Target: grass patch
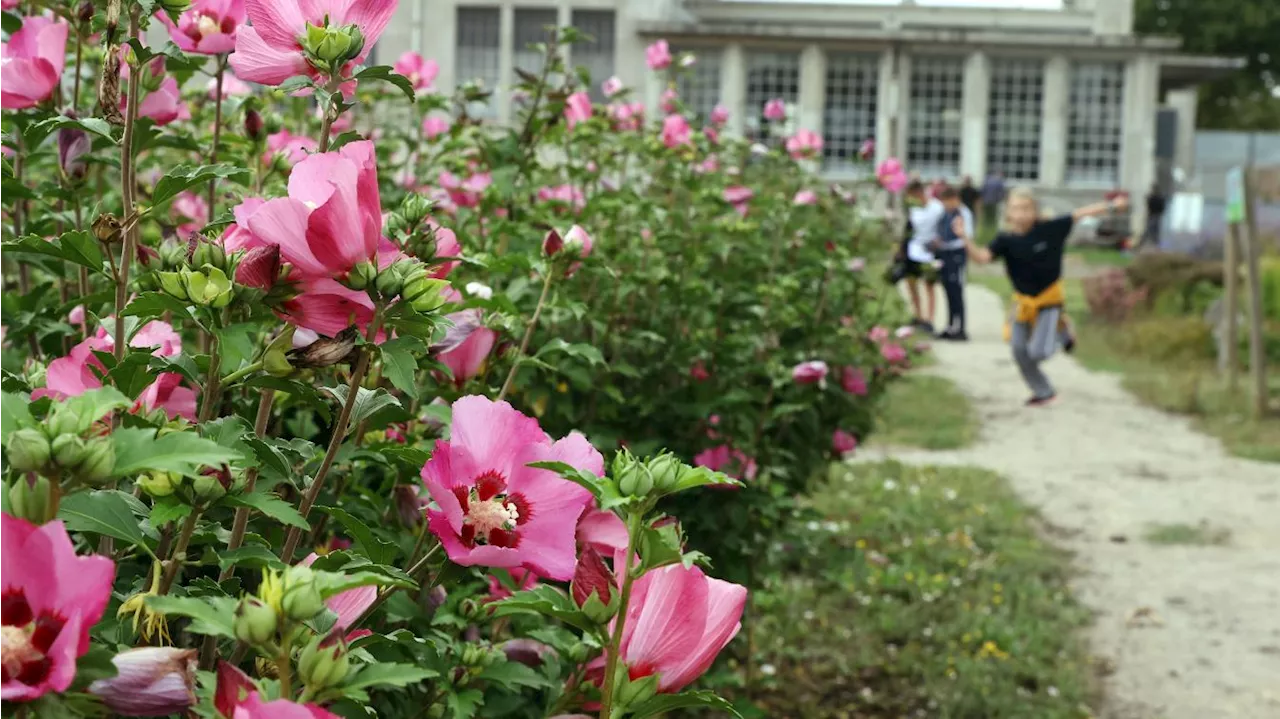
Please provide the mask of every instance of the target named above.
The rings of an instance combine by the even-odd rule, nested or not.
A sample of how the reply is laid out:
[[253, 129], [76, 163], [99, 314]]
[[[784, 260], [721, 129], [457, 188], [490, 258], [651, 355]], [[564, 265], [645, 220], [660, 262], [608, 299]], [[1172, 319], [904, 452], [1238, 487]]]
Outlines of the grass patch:
[[875, 436], [875, 441], [890, 446], [904, 446], [935, 450], [955, 449], [967, 446], [977, 438], [978, 422], [969, 400], [951, 381], [942, 377], [914, 372], [890, 384], [882, 405], [882, 413]]
[[1099, 267], [1123, 267], [1132, 263], [1134, 255], [1108, 248], [1082, 245], [1071, 245], [1067, 251], [1067, 256], [1077, 258], [1089, 265]]
[[976, 468], [920, 468], [888, 462], [833, 468], [829, 484], [813, 493], [806, 502], [818, 517], [789, 542], [787, 556], [792, 564], [755, 597], [756, 702], [765, 716], [817, 719], [913, 717], [1079, 719], [1086, 716], [1094, 691], [1088, 652], [1078, 631], [1089, 623], [1089, 614], [1069, 595], [1066, 554], [1040, 541], [1033, 528], [1032, 512], [1018, 501], [1004, 478]]
[[1185, 523], [1157, 524], [1148, 528], [1144, 535], [1146, 541], [1153, 544], [1172, 545], [1216, 546], [1227, 545], [1230, 541], [1231, 533], [1229, 529], [1211, 527], [1206, 523], [1202, 522], [1194, 525]]

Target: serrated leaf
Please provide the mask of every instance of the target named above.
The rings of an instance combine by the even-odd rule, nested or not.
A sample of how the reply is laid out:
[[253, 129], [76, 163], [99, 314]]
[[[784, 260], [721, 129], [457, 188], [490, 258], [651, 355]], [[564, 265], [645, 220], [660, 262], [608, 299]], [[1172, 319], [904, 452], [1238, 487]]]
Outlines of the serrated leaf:
[[425, 347], [419, 338], [406, 336], [387, 341], [379, 347], [381, 354], [384, 374], [394, 386], [413, 398], [417, 398], [416, 374], [418, 367], [414, 352], [423, 352]]
[[14, 431], [20, 428], [34, 426], [35, 422], [30, 412], [29, 405], [29, 399], [23, 395], [5, 392], [2, 396], [2, 403], [0, 407], [0, 442], [7, 442], [9, 435]]
[[499, 602], [492, 604], [494, 617], [506, 616], [516, 614], [536, 614], [553, 617], [586, 631], [595, 631], [596, 625], [575, 605], [570, 597], [554, 587], [540, 586], [533, 589], [519, 592]]
[[358, 544], [370, 561], [376, 564], [386, 564], [393, 560], [397, 551], [396, 545], [379, 539], [366, 524], [343, 509], [336, 507], [316, 507], [338, 521]]
[[142, 528], [123, 492], [116, 490], [97, 490], [72, 494], [62, 498], [57, 515], [69, 530], [93, 533], [111, 537], [138, 547], [148, 554], [154, 556], [146, 541]]
[[268, 548], [254, 545], [240, 547], [234, 550], [221, 551], [217, 554], [220, 568], [224, 570], [233, 566], [248, 566], [252, 568], [272, 567], [270, 568], [280, 569], [286, 565]]
[[105, 257], [97, 240], [87, 231], [71, 231], [52, 239], [31, 235], [12, 241], [4, 242], [1, 246], [4, 252], [16, 255], [29, 254], [51, 257], [83, 267], [100, 274], [107, 274], [104, 268]]
[[126, 428], [117, 430], [110, 435], [115, 446], [116, 460], [113, 477], [127, 477], [146, 470], [169, 471], [196, 478], [205, 467], [215, 467], [234, 461], [240, 457], [239, 453], [196, 435], [192, 432], [172, 432], [157, 438], [155, 429], [143, 428]]
[[508, 688], [524, 687], [535, 688], [549, 688], [554, 685], [547, 677], [539, 673], [530, 667], [518, 662], [508, 661], [507, 662], [491, 664], [482, 671], [479, 678], [503, 685]]
[[709, 691], [694, 691], [678, 694], [664, 694], [655, 696], [631, 708], [629, 716], [633, 719], [642, 719], [667, 713], [676, 709], [703, 708], [724, 712], [733, 717], [742, 719], [742, 716], [730, 702]]
[[366, 586], [391, 586], [408, 589], [417, 587], [416, 582], [398, 579], [381, 572], [363, 571], [354, 573], [318, 571], [315, 574], [317, 587], [322, 597], [327, 598], [355, 588]]
[[213, 179], [226, 179], [242, 184], [246, 183], [250, 177], [248, 168], [226, 163], [210, 165], [180, 165], [172, 169], [157, 182], [151, 200], [153, 205], [161, 205], [169, 201], [188, 188], [206, 183]]
[[179, 300], [169, 295], [159, 292], [144, 292], [129, 302], [121, 316], [129, 317], [134, 316], [141, 318], [155, 318], [163, 316], [167, 312], [171, 312], [183, 317], [190, 317], [189, 304]]
[[105, 138], [114, 144], [119, 144], [119, 140], [114, 135], [113, 126], [104, 120], [96, 117], [74, 118], [64, 115], [60, 115], [35, 123], [24, 132], [24, 139], [36, 145], [50, 134], [59, 129], [66, 128], [79, 129]]
[[[390, 407], [402, 407], [400, 401], [382, 389], [376, 390], [360, 387], [353, 407], [346, 433], [353, 431], [360, 423], [376, 414], [380, 410]], [[348, 394], [348, 388], [345, 384], [333, 387], [327, 387], [323, 389], [337, 398], [340, 404], [345, 404]]]
[[240, 506], [249, 507], [258, 511], [270, 518], [290, 526], [309, 531], [310, 527], [306, 520], [292, 505], [276, 496], [259, 491], [234, 496], [229, 496], [223, 501], [233, 506]]
[[127, 397], [114, 387], [107, 386], [85, 392], [74, 397], [69, 398], [62, 403], [62, 411], [75, 413], [79, 420], [73, 431], [78, 434], [83, 433], [105, 416], [116, 410], [129, 407], [133, 403]]
[[145, 600], [148, 607], [165, 615], [186, 617], [192, 620], [186, 629], [192, 633], [230, 638], [234, 638], [234, 611], [238, 600], [228, 596], [180, 597], [170, 596], [150, 596]]
[[354, 676], [343, 685], [342, 690], [361, 689], [368, 687], [381, 686], [403, 687], [418, 683], [439, 676], [438, 672], [422, 667], [406, 664], [379, 662], [375, 664], [369, 664], [360, 669]]
[[380, 80], [389, 82], [401, 90], [411, 102], [414, 100], [415, 94], [412, 82], [406, 77], [394, 71], [393, 67], [382, 65], [364, 68], [352, 78], [358, 81], [367, 80]]
[[180, 501], [174, 497], [170, 496], [157, 499], [150, 510], [150, 521], [153, 527], [162, 527], [167, 524], [184, 518], [189, 515], [192, 510], [191, 506]]
[[592, 345], [584, 343], [577, 343], [571, 344], [560, 338], [554, 338], [540, 348], [536, 356], [541, 356], [548, 353], [560, 352], [572, 357], [585, 360], [592, 365], [604, 365], [605, 361], [599, 349]]

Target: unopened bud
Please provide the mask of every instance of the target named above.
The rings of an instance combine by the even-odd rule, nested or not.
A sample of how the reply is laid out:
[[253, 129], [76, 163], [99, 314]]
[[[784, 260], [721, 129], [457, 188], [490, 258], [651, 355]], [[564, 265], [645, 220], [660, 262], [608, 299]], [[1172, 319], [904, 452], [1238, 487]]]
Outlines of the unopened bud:
[[56, 437], [51, 444], [51, 451], [56, 464], [65, 469], [72, 469], [76, 467], [86, 458], [88, 449], [84, 441], [80, 437], [75, 435], [64, 434]]
[[264, 122], [262, 116], [257, 110], [251, 109], [246, 111], [244, 119], [244, 130], [247, 137], [256, 142], [261, 140], [264, 135]]
[[541, 667], [546, 656], [555, 654], [555, 650], [543, 643], [532, 639], [522, 638], [515, 638], [502, 643], [500, 648], [508, 661], [519, 663], [535, 669]]
[[294, 566], [287, 569], [283, 578], [283, 591], [281, 607], [288, 618], [298, 621], [305, 621], [314, 617], [324, 609], [323, 599], [316, 584], [313, 571], [306, 567]]
[[405, 283], [401, 297], [409, 302], [411, 306], [416, 312], [425, 313], [437, 310], [449, 302], [443, 292], [451, 285], [447, 280], [432, 278], [428, 276], [421, 276]]
[[87, 167], [84, 157], [90, 150], [91, 144], [89, 137], [84, 131], [73, 127], [65, 127], [58, 130], [57, 141], [59, 165], [65, 177], [77, 181], [83, 178]]
[[236, 639], [251, 646], [265, 645], [275, 637], [279, 622], [275, 610], [265, 603], [255, 597], [244, 597], [235, 609], [234, 632]]
[[619, 476], [617, 478], [619, 490], [624, 496], [644, 497], [649, 494], [654, 485], [654, 481], [648, 470], [643, 464], [635, 463]]
[[385, 297], [394, 297], [400, 294], [404, 282], [403, 278], [406, 262], [401, 260], [382, 271], [377, 275], [374, 285], [378, 293]]
[[314, 691], [319, 691], [338, 684], [345, 678], [350, 666], [347, 648], [340, 634], [335, 633], [325, 637], [317, 637], [304, 648], [298, 659], [298, 673], [306, 687]]
[[210, 503], [226, 495], [226, 488], [216, 475], [203, 474], [191, 480], [192, 499], [200, 503]]
[[649, 460], [648, 465], [649, 472], [653, 479], [655, 488], [661, 491], [671, 491], [677, 484], [683, 465], [674, 455], [664, 454]]
[[75, 475], [80, 481], [90, 486], [100, 486], [110, 479], [114, 471], [115, 459], [114, 445], [109, 438], [100, 438], [90, 442], [88, 447], [87, 455], [76, 470]]
[[184, 11], [189, 8], [191, 4], [191, 0], [159, 0], [158, 5], [167, 12], [176, 14]]
[[425, 219], [430, 211], [432, 202], [425, 197], [415, 193], [407, 195], [401, 206], [400, 212], [409, 226], [415, 227]]
[[183, 301], [189, 300], [182, 276], [177, 272], [157, 272], [156, 275], [161, 291], [170, 296]]
[[543, 255], [549, 257], [557, 255], [564, 247], [564, 241], [558, 230], [552, 229], [547, 232], [542, 245]]
[[375, 281], [378, 274], [377, 266], [373, 263], [366, 260], [355, 265], [349, 273], [345, 284], [350, 288], [358, 291], [367, 289]]
[[293, 373], [294, 369], [287, 356], [292, 349], [292, 342], [296, 327], [289, 324], [268, 346], [263, 357], [263, 367], [266, 372], [277, 377], [284, 377]]
[[606, 624], [616, 614], [619, 602], [614, 601], [614, 576], [596, 550], [588, 546], [580, 556], [571, 583], [571, 595], [575, 603], [594, 621], [600, 624]]
[[191, 256], [191, 265], [196, 266], [208, 265], [224, 271], [228, 265], [225, 251], [220, 243], [199, 240]]
[[279, 277], [281, 265], [280, 250], [278, 245], [271, 244], [249, 250], [237, 263], [234, 276], [237, 283], [243, 286], [270, 292]]
[[169, 472], [159, 471], [152, 471], [138, 477], [136, 483], [145, 493], [154, 498], [160, 498], [170, 496], [174, 493], [181, 478]]
[[38, 526], [53, 520], [57, 514], [60, 498], [59, 484], [42, 475], [18, 477], [12, 486], [8, 487], [8, 501], [10, 514]]
[[12, 468], [19, 471], [33, 471], [45, 466], [49, 462], [51, 451], [50, 443], [44, 433], [37, 429], [29, 428], [16, 430], [11, 436], [7, 448], [9, 462]]
[[46, 426], [48, 434], [53, 437], [65, 434], [79, 434], [86, 428], [80, 426], [80, 417], [77, 412], [64, 405], [56, 408], [53, 413], [46, 421]]
[[128, 716], [152, 716], [185, 715], [195, 704], [197, 699], [194, 689], [198, 650], [167, 647], [142, 647], [124, 651], [112, 658], [117, 674], [113, 677], [94, 681], [88, 688], [89, 693], [99, 697], [112, 714]]

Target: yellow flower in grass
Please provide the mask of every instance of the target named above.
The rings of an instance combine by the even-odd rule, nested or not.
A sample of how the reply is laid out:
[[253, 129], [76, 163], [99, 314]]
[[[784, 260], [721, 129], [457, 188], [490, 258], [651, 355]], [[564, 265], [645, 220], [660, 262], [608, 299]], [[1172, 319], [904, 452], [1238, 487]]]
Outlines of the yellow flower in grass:
[[1010, 655], [1006, 651], [1001, 650], [995, 642], [988, 640], [982, 646], [978, 654], [978, 658], [994, 658], [1001, 661], [1008, 659]]

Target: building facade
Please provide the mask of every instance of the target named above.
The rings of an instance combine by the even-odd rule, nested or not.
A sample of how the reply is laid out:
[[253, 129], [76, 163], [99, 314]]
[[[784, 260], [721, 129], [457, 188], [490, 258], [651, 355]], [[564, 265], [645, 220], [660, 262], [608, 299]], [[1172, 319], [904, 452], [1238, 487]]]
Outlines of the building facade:
[[[824, 136], [823, 171], [834, 179], [851, 179], [866, 171], [854, 162], [859, 147], [868, 137], [877, 139], [877, 160], [894, 154], [925, 179], [982, 178], [992, 171], [1068, 204], [1122, 188], [1139, 198], [1166, 170], [1192, 162], [1196, 83], [1239, 66], [1236, 61], [1179, 54], [1177, 40], [1133, 35], [1133, 0], [517, 0], [404, 0], [377, 51], [383, 63], [410, 48], [439, 61], [441, 87], [476, 78], [499, 90], [485, 112], [496, 121], [506, 121], [512, 113], [507, 92], [516, 70], [538, 62], [526, 46], [543, 38], [546, 24], [576, 25], [595, 40], [575, 47], [569, 62], [590, 68], [594, 85], [615, 74], [655, 108], [663, 87], [645, 64], [645, 46], [665, 38], [674, 51], [693, 51], [698, 62], [679, 84], [684, 102], [703, 114], [719, 103], [730, 109], [730, 131], [751, 134], [767, 99], [779, 97], [794, 107], [796, 124]], [[1158, 158], [1157, 117], [1159, 109], [1172, 110], [1165, 136]]]

